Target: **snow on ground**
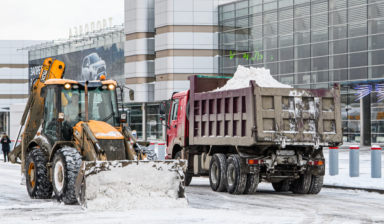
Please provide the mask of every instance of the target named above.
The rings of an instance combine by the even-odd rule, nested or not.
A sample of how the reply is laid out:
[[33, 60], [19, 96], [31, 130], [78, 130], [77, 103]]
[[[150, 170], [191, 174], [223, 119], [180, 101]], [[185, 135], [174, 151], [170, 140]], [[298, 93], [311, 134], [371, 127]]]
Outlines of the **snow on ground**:
[[[351, 187], [362, 188], [379, 189], [384, 190], [384, 178], [375, 178], [371, 178], [371, 150], [369, 149], [359, 150], [359, 155], [360, 177], [349, 177], [349, 149], [339, 149], [339, 175], [331, 176], [329, 174], [329, 152], [327, 148], [324, 152], [324, 154], [326, 161], [326, 175], [324, 179], [324, 184], [329, 185]], [[383, 177], [384, 157], [384, 152], [382, 152], [382, 177]]]
[[291, 193], [278, 193], [273, 190], [270, 183], [260, 183], [257, 195], [232, 195], [222, 192], [212, 192], [207, 178], [194, 178], [190, 186], [186, 188], [189, 204], [186, 208], [114, 211], [101, 211], [96, 212], [82, 209], [79, 205], [68, 206], [58, 202], [53, 198], [49, 200], [34, 200], [29, 198], [25, 186], [19, 184], [20, 176], [20, 166], [7, 163], [0, 162], [0, 222], [9, 224], [22, 223], [40, 224], [45, 223], [71, 223], [94, 224], [117, 223], [222, 223], [363, 223], [384, 222], [382, 212], [384, 208], [384, 195], [362, 191], [327, 189], [323, 189], [319, 195], [295, 195]]
[[235, 89], [244, 88], [249, 87], [249, 84], [250, 80], [254, 80], [258, 86], [263, 87], [286, 88], [292, 88], [291, 86], [283, 84], [274, 79], [271, 75], [269, 69], [261, 68], [253, 68], [255, 67], [247, 68], [240, 65], [239, 65], [234, 75], [231, 79], [227, 81], [227, 84], [222, 87], [215, 90], [213, 91], [219, 91]]

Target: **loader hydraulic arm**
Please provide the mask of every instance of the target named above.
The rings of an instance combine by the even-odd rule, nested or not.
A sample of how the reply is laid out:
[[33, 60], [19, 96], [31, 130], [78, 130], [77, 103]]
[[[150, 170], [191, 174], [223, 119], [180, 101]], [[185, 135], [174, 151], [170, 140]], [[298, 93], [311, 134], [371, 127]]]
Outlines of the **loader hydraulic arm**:
[[[22, 173], [24, 170], [24, 161], [26, 157], [27, 149], [29, 142], [33, 139], [41, 125], [43, 116], [44, 104], [44, 99], [41, 95], [41, 91], [45, 85], [45, 81], [51, 79], [61, 79], [64, 71], [65, 65], [63, 62], [50, 58], [45, 59], [38, 79], [34, 82], [30, 88], [29, 98], [20, 123], [21, 126], [15, 141], [14, 147], [10, 154], [10, 158], [12, 163], [16, 163], [18, 157], [22, 162]], [[18, 141], [23, 126], [25, 126], [23, 133], [21, 135], [21, 145], [15, 147]]]

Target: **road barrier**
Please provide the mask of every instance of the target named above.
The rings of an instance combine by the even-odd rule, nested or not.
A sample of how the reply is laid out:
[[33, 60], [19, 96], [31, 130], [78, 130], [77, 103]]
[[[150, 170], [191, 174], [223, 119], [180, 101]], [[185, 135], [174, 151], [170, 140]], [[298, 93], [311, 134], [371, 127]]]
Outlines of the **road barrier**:
[[158, 159], [161, 160], [165, 160], [166, 150], [165, 143], [158, 143]]
[[350, 146], [349, 149], [349, 173], [350, 177], [359, 177], [359, 146]]
[[339, 174], [339, 152], [338, 147], [329, 147], [329, 174], [330, 176], [334, 176]]
[[371, 148], [371, 177], [374, 178], [381, 178], [381, 147], [376, 145], [373, 145]]

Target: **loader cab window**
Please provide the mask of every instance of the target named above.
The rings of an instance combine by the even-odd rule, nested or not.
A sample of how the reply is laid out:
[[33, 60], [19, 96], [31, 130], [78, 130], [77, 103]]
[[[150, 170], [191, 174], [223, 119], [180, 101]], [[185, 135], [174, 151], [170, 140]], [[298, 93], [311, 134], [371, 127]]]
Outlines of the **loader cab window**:
[[83, 68], [85, 68], [89, 66], [89, 59], [87, 58], [85, 58], [83, 62]]
[[171, 115], [170, 119], [171, 117], [170, 121], [175, 120], [177, 120], [178, 107], [179, 103], [179, 99], [174, 99], [172, 102], [172, 108]]
[[57, 126], [57, 114], [58, 112], [56, 108], [56, 96], [55, 89], [53, 88], [48, 88], [47, 93], [47, 97], [45, 98], [44, 107], [44, 115], [43, 132], [48, 138], [51, 142], [49, 143], [54, 144], [57, 140], [56, 128]]

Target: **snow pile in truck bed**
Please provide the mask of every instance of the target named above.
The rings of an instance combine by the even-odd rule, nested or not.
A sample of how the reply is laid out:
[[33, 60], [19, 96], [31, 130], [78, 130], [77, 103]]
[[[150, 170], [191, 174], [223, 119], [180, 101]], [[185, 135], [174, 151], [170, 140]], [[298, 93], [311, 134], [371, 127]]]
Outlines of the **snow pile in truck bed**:
[[279, 82], [272, 77], [269, 69], [261, 68], [256, 68], [252, 67], [250, 68], [246, 68], [240, 65], [239, 65], [235, 74], [233, 78], [229, 80], [228, 81], [226, 85], [222, 87], [215, 90], [213, 91], [220, 91], [227, 90], [244, 88], [249, 87], [249, 81], [251, 80], [255, 80], [256, 84], [261, 87], [288, 88], [293, 88], [289, 85], [286, 85]]
[[114, 211], [153, 209], [182, 208], [186, 208], [188, 203], [186, 198], [178, 198], [179, 182], [180, 177], [183, 173], [180, 174], [175, 171], [169, 172], [173, 164], [157, 163], [146, 163], [132, 164], [122, 168], [111, 168], [111, 171], [107, 171], [101, 172], [95, 175], [91, 175], [86, 178], [86, 206], [88, 210], [95, 211]]

